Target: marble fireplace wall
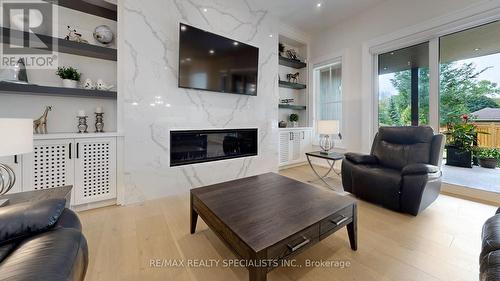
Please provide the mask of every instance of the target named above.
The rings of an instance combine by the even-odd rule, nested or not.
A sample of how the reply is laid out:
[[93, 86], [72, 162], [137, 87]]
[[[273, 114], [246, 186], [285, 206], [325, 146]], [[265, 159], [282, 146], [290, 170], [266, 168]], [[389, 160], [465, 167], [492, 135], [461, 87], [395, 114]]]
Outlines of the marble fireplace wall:
[[[276, 23], [266, 11], [254, 8], [249, 0], [150, 0], [146, 1], [126, 0], [121, 2], [119, 18], [120, 23], [119, 38], [119, 68], [121, 72], [121, 88], [119, 102], [122, 119], [120, 127], [124, 134], [123, 165], [124, 174], [123, 203], [132, 203], [186, 192], [192, 188], [272, 171], [278, 171], [278, 87], [277, 82], [278, 68]], [[184, 23], [258, 47], [259, 54], [258, 96], [247, 96], [183, 89], [177, 88], [179, 22]], [[259, 143], [258, 156], [176, 167], [169, 167], [169, 130], [204, 129], [219, 129], [223, 128], [258, 128]]]

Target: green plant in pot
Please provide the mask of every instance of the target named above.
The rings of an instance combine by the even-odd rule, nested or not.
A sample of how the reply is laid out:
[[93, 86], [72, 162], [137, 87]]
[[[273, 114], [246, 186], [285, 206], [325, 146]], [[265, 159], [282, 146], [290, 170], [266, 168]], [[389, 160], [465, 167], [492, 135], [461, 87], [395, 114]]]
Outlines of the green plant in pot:
[[473, 151], [474, 156], [478, 158], [479, 164], [482, 167], [487, 168], [494, 169], [499, 165], [500, 157], [500, 148], [493, 148], [475, 147]]
[[58, 67], [56, 73], [62, 80], [63, 87], [72, 88], [76, 88], [77, 86], [78, 81], [80, 81], [81, 75], [75, 68], [71, 67], [67, 67], [63, 66], [64, 67]]
[[472, 168], [472, 152], [473, 148], [477, 143], [477, 135], [484, 132], [479, 132], [476, 125], [470, 122], [472, 118], [468, 115], [464, 114], [460, 118], [461, 121], [457, 123], [451, 123], [447, 125], [447, 130], [444, 134], [447, 136], [446, 145], [446, 165], [462, 167]]
[[292, 127], [298, 127], [299, 115], [294, 113], [289, 115], [289, 120], [292, 124]]

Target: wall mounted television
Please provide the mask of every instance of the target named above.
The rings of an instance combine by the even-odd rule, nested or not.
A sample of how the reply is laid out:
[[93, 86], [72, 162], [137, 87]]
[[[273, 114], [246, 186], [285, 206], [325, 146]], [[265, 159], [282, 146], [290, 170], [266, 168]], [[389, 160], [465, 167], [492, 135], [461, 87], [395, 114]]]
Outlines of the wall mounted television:
[[179, 70], [178, 87], [183, 88], [257, 96], [258, 65], [259, 48], [215, 34], [181, 23], [179, 27]]

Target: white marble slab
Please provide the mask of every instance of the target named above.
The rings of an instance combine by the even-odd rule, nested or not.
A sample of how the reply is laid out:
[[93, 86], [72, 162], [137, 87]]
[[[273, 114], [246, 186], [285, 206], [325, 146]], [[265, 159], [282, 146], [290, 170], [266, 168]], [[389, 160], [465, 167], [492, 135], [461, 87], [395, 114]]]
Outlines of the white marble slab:
[[[277, 83], [278, 67], [276, 24], [266, 11], [255, 9], [247, 0], [218, 0], [210, 1], [188, 0], [152, 0], [144, 1], [126, 0], [121, 3], [123, 10], [121, 19], [123, 28], [119, 34], [125, 54], [119, 64], [123, 75], [124, 85], [122, 95], [124, 145], [124, 204], [182, 193], [192, 188], [271, 171], [278, 171], [278, 87]], [[181, 89], [177, 87], [178, 69], [178, 30], [181, 22], [259, 47], [259, 66], [258, 93], [257, 97]], [[222, 128], [259, 128], [259, 149], [258, 156], [169, 168], [169, 131], [180, 129], [217, 129]]]

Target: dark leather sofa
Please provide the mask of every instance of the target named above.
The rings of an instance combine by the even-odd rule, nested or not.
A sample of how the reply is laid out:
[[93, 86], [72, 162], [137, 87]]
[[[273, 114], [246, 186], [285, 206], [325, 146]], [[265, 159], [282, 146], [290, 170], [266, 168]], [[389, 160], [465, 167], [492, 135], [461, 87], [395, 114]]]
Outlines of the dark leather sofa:
[[496, 211], [496, 215], [488, 219], [485, 223], [483, 227], [482, 234], [482, 248], [479, 259], [480, 265], [480, 281], [496, 281], [500, 280], [500, 208]]
[[11, 205], [0, 208], [0, 280], [17, 281], [57, 281], [84, 280], [88, 263], [88, 249], [86, 240], [81, 231], [81, 224], [76, 214], [65, 207], [66, 199], [49, 199], [45, 200]]
[[383, 206], [393, 210], [416, 215], [427, 207], [438, 197], [441, 187], [441, 163], [445, 137], [440, 134], [434, 134], [432, 128], [421, 126], [415, 127], [381, 127], [374, 139], [370, 155], [347, 153], [342, 163], [342, 181], [344, 190], [353, 194], [357, 197]]

